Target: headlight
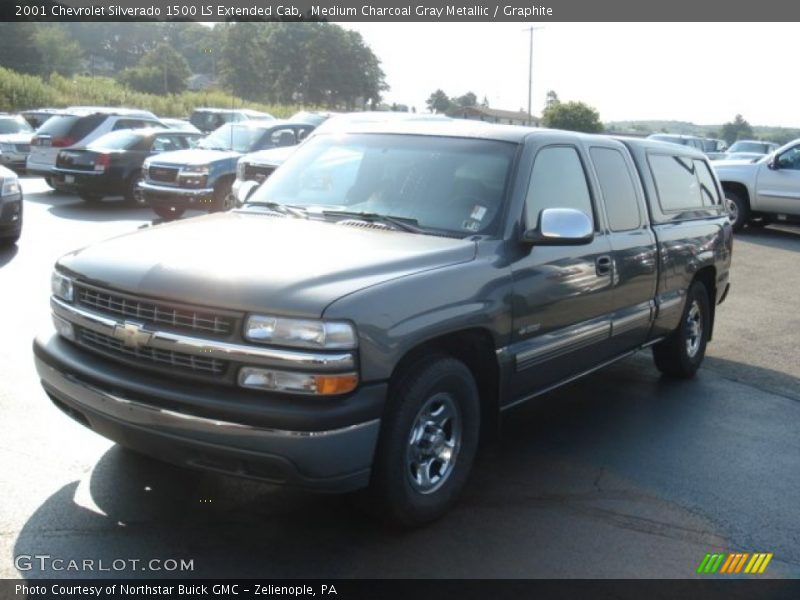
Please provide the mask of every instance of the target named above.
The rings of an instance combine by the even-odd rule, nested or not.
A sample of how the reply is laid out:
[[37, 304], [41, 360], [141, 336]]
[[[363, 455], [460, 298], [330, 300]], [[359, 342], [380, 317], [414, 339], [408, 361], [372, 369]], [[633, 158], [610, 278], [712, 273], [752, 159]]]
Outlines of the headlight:
[[3, 181], [2, 188], [2, 196], [6, 196], [15, 195], [20, 193], [20, 187], [19, 182], [17, 178], [8, 178]]
[[209, 172], [209, 165], [188, 165], [181, 168], [181, 175], [207, 175]]
[[245, 337], [251, 341], [286, 346], [325, 349], [340, 349], [355, 348], [357, 345], [355, 329], [351, 324], [344, 322], [298, 319], [290, 319], [259, 315], [253, 315], [247, 319], [244, 332]]
[[147, 159], [143, 162], [142, 167], [142, 168], [145, 172], [146, 171], [150, 168], [150, 161], [151, 160]]
[[358, 384], [358, 376], [353, 373], [323, 375], [267, 369], [252, 367], [244, 367], [239, 370], [238, 382], [241, 387], [259, 389], [269, 391], [315, 395], [335, 395], [348, 393], [354, 390]]
[[245, 173], [246, 165], [244, 161], [240, 160], [237, 163], [236, 171], [236, 175], [238, 179], [243, 180], [245, 179]]
[[53, 295], [65, 301], [72, 302], [74, 297], [74, 293], [72, 281], [70, 278], [62, 275], [56, 271], [54, 271], [51, 278], [51, 290]]

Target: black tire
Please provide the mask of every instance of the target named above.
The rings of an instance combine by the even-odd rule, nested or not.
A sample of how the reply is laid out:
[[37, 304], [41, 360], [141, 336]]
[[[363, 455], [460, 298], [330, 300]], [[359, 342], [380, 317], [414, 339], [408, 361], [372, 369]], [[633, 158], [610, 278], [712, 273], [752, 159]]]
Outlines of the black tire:
[[236, 206], [235, 198], [232, 194], [232, 180], [222, 180], [215, 185], [214, 189], [212, 202], [210, 212], [217, 212], [229, 210]]
[[[653, 356], [657, 368], [667, 376], [684, 379], [693, 377], [703, 360], [711, 324], [709, 298], [707, 288], [700, 282], [696, 281], [690, 287], [687, 296], [685, 305], [678, 328], [666, 339], [653, 347]], [[695, 327], [692, 323], [699, 323], [699, 332]]]
[[125, 201], [137, 207], [144, 207], [147, 203], [141, 190], [138, 186], [139, 183], [145, 179], [140, 171], [131, 175], [128, 179], [126, 184], [125, 197]]
[[44, 180], [47, 185], [55, 190], [52, 179], [51, 177], [44, 177]]
[[153, 210], [158, 216], [167, 221], [175, 220], [181, 217], [185, 211], [184, 208], [165, 206], [152, 206]]
[[91, 204], [96, 204], [102, 201], [103, 197], [101, 194], [94, 192], [78, 191], [77, 193], [80, 198], [85, 202]]
[[734, 232], [740, 231], [749, 220], [750, 216], [750, 208], [748, 203], [740, 193], [733, 190], [724, 190], [726, 206], [730, 215], [732, 228]]
[[[428, 356], [413, 364], [393, 381], [382, 425], [370, 486], [370, 496], [373, 508], [378, 510], [378, 515], [392, 524], [407, 527], [421, 526], [440, 517], [454, 504], [468, 477], [477, 450], [480, 430], [480, 402], [477, 387], [470, 371], [462, 362], [445, 355]], [[450, 421], [439, 407], [449, 407]]]

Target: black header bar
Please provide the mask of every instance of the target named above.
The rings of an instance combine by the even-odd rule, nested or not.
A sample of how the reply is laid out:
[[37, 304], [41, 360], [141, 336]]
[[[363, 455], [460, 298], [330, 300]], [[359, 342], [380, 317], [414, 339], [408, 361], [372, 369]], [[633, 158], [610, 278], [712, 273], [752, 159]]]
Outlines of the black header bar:
[[800, 3], [781, 0], [761, 0], [757, 2], [736, 2], [684, 0], [654, 1], [629, 0], [262, 0], [3, 0], [0, 4], [0, 20], [101, 21], [189, 20], [194, 21], [269, 21], [320, 20], [346, 22], [582, 22], [739, 22], [800, 21]]

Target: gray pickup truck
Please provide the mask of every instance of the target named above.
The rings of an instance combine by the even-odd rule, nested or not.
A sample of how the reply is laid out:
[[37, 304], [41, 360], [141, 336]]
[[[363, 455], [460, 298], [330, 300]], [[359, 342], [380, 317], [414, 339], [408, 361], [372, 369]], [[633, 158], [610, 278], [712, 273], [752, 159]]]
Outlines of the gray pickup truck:
[[506, 410], [646, 347], [652, 348], [656, 364], [667, 376], [692, 377], [700, 365], [714, 327], [715, 308], [727, 296], [733, 237], [718, 182], [701, 152], [678, 145], [453, 120], [449, 122], [355, 124], [346, 131], [310, 138], [237, 210], [153, 227], [72, 252], [58, 260], [52, 280], [53, 329], [34, 341], [35, 362], [44, 389], [57, 406], [80, 423], [126, 447], [181, 465], [320, 490], [343, 492], [369, 487], [370, 501], [386, 518], [412, 527], [442, 516], [466, 482], [482, 433], [493, 432]]

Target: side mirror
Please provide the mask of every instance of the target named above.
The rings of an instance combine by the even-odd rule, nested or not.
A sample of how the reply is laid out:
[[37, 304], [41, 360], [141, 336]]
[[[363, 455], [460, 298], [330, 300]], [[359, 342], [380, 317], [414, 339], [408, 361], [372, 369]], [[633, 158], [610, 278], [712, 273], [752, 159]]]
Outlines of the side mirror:
[[767, 163], [767, 167], [772, 170], [776, 170], [780, 169], [780, 164], [778, 158], [778, 156], [772, 156]]
[[594, 236], [594, 229], [592, 221], [588, 215], [581, 211], [569, 208], [548, 208], [540, 212], [538, 228], [526, 230], [523, 234], [522, 241], [526, 243], [538, 245], [579, 245], [591, 243]]
[[255, 181], [250, 180], [242, 183], [239, 187], [236, 194], [236, 204], [238, 208], [245, 204], [255, 191], [260, 185], [260, 183]]

